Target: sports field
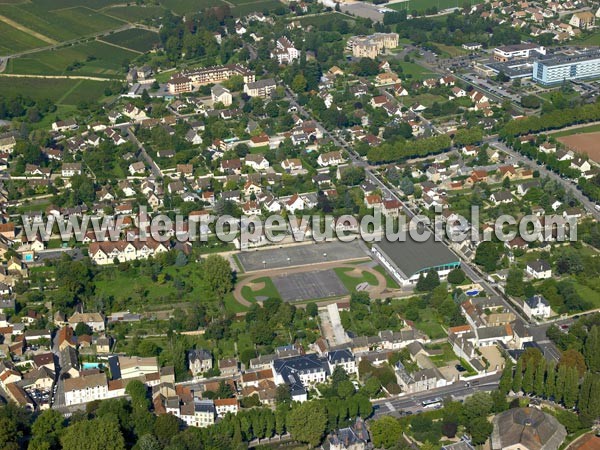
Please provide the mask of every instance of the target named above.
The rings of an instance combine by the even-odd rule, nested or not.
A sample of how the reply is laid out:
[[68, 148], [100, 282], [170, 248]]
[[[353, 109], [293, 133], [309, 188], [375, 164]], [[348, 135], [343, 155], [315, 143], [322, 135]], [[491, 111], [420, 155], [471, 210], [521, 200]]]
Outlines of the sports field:
[[286, 275], [279, 275], [272, 278], [274, 284], [283, 301], [299, 301], [326, 298], [348, 294], [348, 291], [344, 285], [333, 270], [305, 272]]
[[158, 34], [154, 32], [142, 29], [133, 28], [128, 30], [127, 30], [105, 36], [100, 40], [113, 44], [130, 49], [134, 51], [143, 53], [153, 49], [159, 42]]
[[600, 163], [600, 145], [598, 145], [600, 138], [600, 131], [595, 132], [574, 134], [560, 137], [557, 140], [573, 151], [587, 154], [591, 160]]
[[368, 254], [357, 241], [345, 243], [339, 242], [333, 242], [292, 246], [287, 246], [284, 252], [280, 248], [275, 249], [241, 252], [236, 255], [242, 265], [245, 272], [267, 269], [279, 269], [287, 267], [301, 266], [327, 262], [349, 260], [363, 258], [369, 258]]
[[69, 46], [54, 50], [43, 51], [10, 60], [5, 73], [17, 74], [52, 75], [71, 75], [90, 76], [106, 78], [123, 78], [123, 72], [124, 62], [134, 59], [138, 54], [131, 51], [120, 48], [98, 41], [92, 41], [84, 44]]

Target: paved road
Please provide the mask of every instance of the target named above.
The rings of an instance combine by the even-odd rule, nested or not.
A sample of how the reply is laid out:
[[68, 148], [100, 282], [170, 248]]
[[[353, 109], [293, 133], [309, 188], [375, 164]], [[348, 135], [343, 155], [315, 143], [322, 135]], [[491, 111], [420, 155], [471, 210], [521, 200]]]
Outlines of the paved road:
[[163, 178], [163, 173], [159, 167], [150, 156], [141, 142], [137, 138], [130, 127], [127, 127], [127, 131], [129, 140], [133, 142], [140, 150], [140, 154], [147, 164], [149, 165], [152, 172], [157, 178]]
[[497, 389], [501, 373], [496, 373], [491, 375], [483, 377], [477, 380], [475, 385], [471, 382], [470, 386], [466, 386], [466, 381], [460, 380], [447, 386], [414, 394], [404, 395], [390, 399], [382, 399], [373, 401], [375, 409], [374, 418], [384, 415], [401, 415], [401, 412], [409, 411], [413, 413], [418, 413], [424, 411], [421, 401], [432, 399], [438, 397], [445, 398], [450, 396], [454, 399], [461, 399], [479, 391], [492, 391]]

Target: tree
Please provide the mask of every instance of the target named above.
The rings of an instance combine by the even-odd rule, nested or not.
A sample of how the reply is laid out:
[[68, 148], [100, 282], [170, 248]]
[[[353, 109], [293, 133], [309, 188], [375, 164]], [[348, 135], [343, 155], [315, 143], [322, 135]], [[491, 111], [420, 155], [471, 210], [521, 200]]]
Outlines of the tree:
[[284, 384], [283, 384], [278, 386], [277, 385], [275, 398], [277, 403], [289, 402], [291, 399], [291, 394], [288, 386]]
[[371, 436], [373, 444], [376, 448], [390, 448], [397, 444], [402, 435], [402, 429], [400, 424], [396, 418], [389, 416], [383, 416], [371, 422], [370, 427]]
[[522, 357], [517, 360], [517, 362], [515, 368], [513, 379], [512, 387], [512, 391], [516, 393], [520, 392], [522, 388], [523, 378], [523, 366]]
[[523, 377], [522, 388], [525, 393], [529, 394], [533, 392], [533, 387], [534, 375], [536, 367], [534, 360], [530, 359], [527, 363], [525, 370], [524, 376]]
[[470, 422], [468, 426], [472, 441], [474, 444], [479, 445], [484, 444], [493, 431], [493, 425], [488, 421], [486, 417], [477, 417]]
[[544, 386], [546, 370], [546, 361], [543, 357], [539, 362], [535, 370], [533, 385], [533, 391], [536, 396], [544, 396]]
[[208, 284], [210, 288], [218, 298], [222, 299], [232, 288], [233, 284], [231, 267], [228, 261], [220, 255], [209, 255], [204, 261], [202, 265], [202, 270], [204, 279]]
[[563, 400], [565, 407], [570, 408], [574, 407], [578, 396], [579, 388], [579, 375], [576, 367], [568, 367], [566, 373], [565, 379]]
[[91, 420], [84, 420], [71, 425], [66, 428], [60, 439], [63, 450], [78, 450], [82, 448], [82, 443], [85, 443], [85, 448], [89, 450], [125, 450], [125, 444], [124, 438], [119, 428], [119, 424], [114, 417], [108, 416]]
[[75, 334], [78, 336], [87, 335], [91, 335], [93, 332], [90, 326], [83, 322], [80, 322], [76, 325], [75, 330]]
[[468, 423], [477, 417], [486, 417], [491, 412], [493, 405], [493, 401], [490, 394], [486, 392], [477, 392], [466, 399], [463, 404], [463, 412], [465, 419], [464, 423]]
[[157, 437], [162, 446], [167, 446], [171, 440], [179, 431], [180, 422], [178, 418], [170, 414], [162, 414], [157, 417], [153, 429], [154, 435]]
[[370, 398], [373, 398], [377, 396], [381, 389], [381, 382], [376, 377], [372, 376], [373, 377], [368, 378], [365, 383], [364, 386], [364, 391], [368, 394]]
[[502, 251], [497, 244], [491, 241], [482, 242], [477, 248], [476, 251], [475, 260], [474, 258], [475, 263], [481, 266], [488, 272], [492, 272], [496, 269], [501, 258]]
[[513, 373], [513, 364], [510, 362], [508, 360], [503, 370], [498, 389], [502, 394], [507, 395], [510, 391], [512, 387]]
[[14, 418], [6, 417], [0, 417], [0, 448], [8, 450], [18, 450], [20, 447], [17, 441], [22, 433], [18, 429], [18, 425]]
[[316, 304], [317, 303], [308, 303], [306, 306], [306, 313], [311, 317], [316, 317], [318, 314], [318, 308]]
[[292, 81], [291, 85], [291, 89], [296, 93], [300, 93], [306, 91], [307, 81], [303, 74], [300, 73], [296, 75]]
[[64, 428], [65, 422], [64, 416], [59, 412], [55, 410], [44, 410], [38, 417], [32, 425], [32, 439], [29, 445], [29, 449], [38, 449], [45, 448], [41, 445], [46, 444], [46, 448], [50, 450], [59, 448], [59, 436]]
[[458, 267], [449, 272], [449, 273], [447, 277], [448, 282], [452, 284], [457, 285], [461, 284], [465, 280], [466, 276], [464, 272], [461, 268]]
[[145, 434], [138, 439], [137, 446], [140, 450], [161, 450], [162, 448], [161, 444], [155, 436], [151, 434]]
[[433, 291], [436, 287], [440, 285], [440, 280], [437, 271], [433, 269], [429, 271], [425, 277], [420, 276], [416, 286], [416, 291], [427, 292]]
[[546, 381], [544, 387], [544, 394], [546, 398], [551, 398], [555, 396], [556, 374], [556, 366], [554, 362], [551, 362], [548, 366], [546, 372]]
[[591, 329], [586, 338], [584, 343], [583, 352], [587, 366], [590, 371], [595, 373], [600, 372], [600, 326], [594, 325]]
[[326, 428], [327, 418], [322, 402], [314, 401], [302, 403], [293, 407], [289, 413], [286, 422], [287, 428], [295, 440], [307, 443], [315, 448], [321, 441]]
[[572, 349], [568, 349], [562, 353], [558, 365], [559, 367], [563, 366], [576, 368], [579, 376], [583, 376], [587, 368], [586, 367], [585, 360], [582, 354], [576, 350]]
[[525, 287], [523, 279], [523, 270], [516, 267], [514, 267], [509, 270], [506, 281], [506, 294], [516, 297], [522, 297], [524, 293], [524, 289]]

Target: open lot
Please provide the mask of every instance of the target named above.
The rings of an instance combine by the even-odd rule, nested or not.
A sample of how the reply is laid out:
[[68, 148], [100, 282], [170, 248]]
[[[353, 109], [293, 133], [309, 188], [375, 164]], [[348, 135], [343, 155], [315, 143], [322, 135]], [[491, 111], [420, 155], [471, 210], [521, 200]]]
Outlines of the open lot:
[[598, 145], [600, 137], [600, 131], [595, 131], [597, 132], [573, 134], [572, 135], [559, 137], [557, 140], [562, 143], [570, 149], [576, 152], [587, 154], [594, 162], [600, 162], [600, 145]]
[[325, 270], [279, 275], [273, 278], [273, 282], [283, 301], [298, 301], [324, 298], [345, 295], [349, 292], [333, 270]]
[[335, 242], [301, 245], [282, 248], [238, 253], [237, 257], [243, 267], [244, 272], [268, 269], [278, 269], [288, 267], [307, 265], [335, 261], [339, 261], [363, 258], [367, 258], [368, 255], [361, 245], [357, 241], [347, 243]]

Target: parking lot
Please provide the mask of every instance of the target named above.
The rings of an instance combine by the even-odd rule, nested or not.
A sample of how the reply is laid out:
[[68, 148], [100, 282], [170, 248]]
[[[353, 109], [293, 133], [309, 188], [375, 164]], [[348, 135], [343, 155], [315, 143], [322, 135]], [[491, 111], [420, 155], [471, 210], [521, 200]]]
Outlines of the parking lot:
[[279, 269], [287, 267], [301, 266], [310, 264], [366, 258], [369, 256], [367, 249], [358, 241], [345, 243], [340, 242], [314, 243], [303, 245], [281, 247], [276, 249], [260, 250], [238, 253], [237, 257], [245, 272], [269, 269]]
[[336, 274], [334, 270], [330, 269], [323, 271], [314, 271], [279, 275], [272, 278], [274, 284], [282, 299], [289, 302], [325, 298], [344, 295], [348, 294], [348, 291]]

